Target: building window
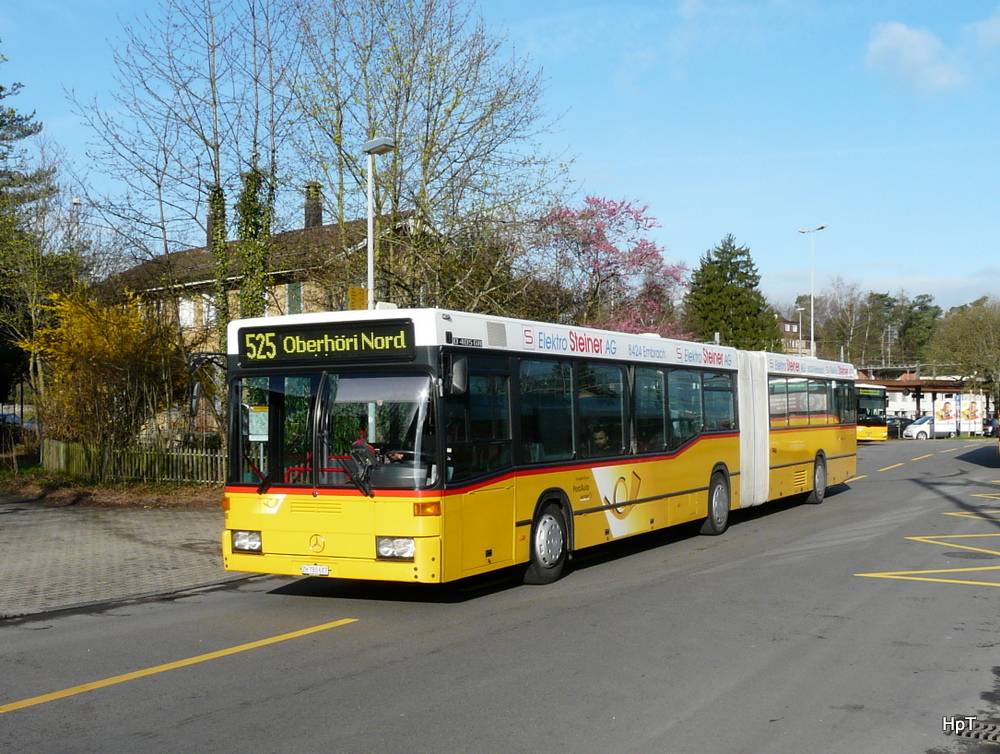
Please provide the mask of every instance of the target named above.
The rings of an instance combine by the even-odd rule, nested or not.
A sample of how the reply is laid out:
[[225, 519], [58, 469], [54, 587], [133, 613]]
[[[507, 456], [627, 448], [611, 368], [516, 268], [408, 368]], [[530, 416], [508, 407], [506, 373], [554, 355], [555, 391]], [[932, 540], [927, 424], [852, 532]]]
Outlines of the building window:
[[189, 329], [193, 328], [195, 324], [195, 302], [191, 299], [181, 299], [178, 304], [178, 317], [179, 323], [182, 328]]
[[303, 309], [303, 284], [300, 282], [291, 282], [286, 284], [286, 314], [295, 314], [302, 313]]
[[217, 320], [217, 314], [213, 296], [206, 294], [202, 296], [202, 318], [203, 326], [207, 327], [214, 326]]

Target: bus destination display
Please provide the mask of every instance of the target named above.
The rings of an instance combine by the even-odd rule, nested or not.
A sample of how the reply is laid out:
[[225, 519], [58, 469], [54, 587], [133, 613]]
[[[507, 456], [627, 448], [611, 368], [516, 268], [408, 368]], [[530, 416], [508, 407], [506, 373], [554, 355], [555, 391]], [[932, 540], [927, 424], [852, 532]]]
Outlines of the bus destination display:
[[409, 319], [392, 321], [291, 325], [268, 327], [246, 328], [239, 331], [238, 357], [240, 365], [244, 367], [328, 361], [335, 362], [352, 362], [398, 360], [410, 360], [415, 356], [413, 325]]

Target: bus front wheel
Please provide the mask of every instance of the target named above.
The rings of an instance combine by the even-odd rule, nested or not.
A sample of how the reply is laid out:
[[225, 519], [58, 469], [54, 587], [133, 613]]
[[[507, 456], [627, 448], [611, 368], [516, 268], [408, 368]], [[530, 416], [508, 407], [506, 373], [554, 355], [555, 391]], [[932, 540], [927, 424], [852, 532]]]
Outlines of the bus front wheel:
[[728, 482], [725, 475], [718, 471], [713, 474], [709, 489], [708, 502], [708, 515], [701, 528], [700, 533], [708, 535], [719, 535], [725, 532], [727, 528], [730, 509], [730, 498]]
[[560, 507], [551, 503], [543, 508], [532, 525], [530, 562], [524, 577], [524, 584], [549, 584], [554, 582], [560, 577], [567, 558], [567, 527], [564, 515]]
[[827, 472], [825, 461], [822, 456], [817, 456], [814, 463], [813, 488], [808, 497], [807, 502], [815, 504], [822, 503], [824, 499], [828, 481]]

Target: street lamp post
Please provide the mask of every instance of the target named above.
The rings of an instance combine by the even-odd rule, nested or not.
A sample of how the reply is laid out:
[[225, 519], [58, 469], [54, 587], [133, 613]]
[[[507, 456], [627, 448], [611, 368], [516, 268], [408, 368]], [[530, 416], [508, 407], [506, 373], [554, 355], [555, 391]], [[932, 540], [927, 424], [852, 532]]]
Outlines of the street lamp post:
[[824, 223], [813, 229], [799, 229], [798, 232], [810, 234], [811, 256], [811, 273], [810, 296], [810, 355], [815, 357], [815, 314], [814, 297], [815, 275], [815, 260], [814, 233], [824, 229], [828, 226]]
[[798, 328], [797, 333], [798, 351], [798, 355], [802, 357], [802, 311], [805, 309], [802, 307], [796, 307], [796, 311], [798, 312]]
[[374, 155], [387, 153], [395, 149], [395, 142], [389, 137], [380, 137], [365, 143], [361, 149], [367, 156], [367, 307], [370, 311], [375, 308], [374, 274], [374, 193], [373, 183]]

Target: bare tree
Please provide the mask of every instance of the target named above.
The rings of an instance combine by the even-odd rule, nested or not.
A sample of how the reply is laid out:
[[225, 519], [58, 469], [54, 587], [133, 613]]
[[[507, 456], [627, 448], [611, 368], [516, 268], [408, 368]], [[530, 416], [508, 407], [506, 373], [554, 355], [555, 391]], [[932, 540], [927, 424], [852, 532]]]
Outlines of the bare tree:
[[839, 358], [839, 349], [844, 348], [844, 359], [856, 362], [864, 359], [863, 337], [865, 297], [856, 283], [849, 283], [838, 277], [833, 280], [829, 289], [821, 292], [815, 297], [815, 329], [817, 341], [817, 355], [827, 358]]
[[[324, 180], [337, 223], [363, 216], [366, 173], [362, 144], [377, 135], [394, 137], [398, 149], [377, 159], [377, 214], [388, 219], [382, 227], [400, 229], [377, 259], [384, 295], [403, 304], [470, 303], [501, 311], [526, 281], [524, 263], [509, 260], [525, 247], [514, 231], [564, 188], [567, 165], [542, 152], [538, 141], [551, 125], [541, 107], [542, 78], [523, 58], [505, 50], [505, 40], [490, 33], [465, 0], [353, 0], [333, 4], [316, 0], [209, 0], [193, 5], [182, 0], [161, 0], [156, 16], [125, 27], [124, 45], [116, 51], [120, 87], [111, 108], [77, 104], [97, 135], [95, 159], [126, 188], [122, 195], [92, 203], [105, 209], [110, 224], [128, 233], [137, 258], [192, 246], [207, 235], [216, 258], [216, 306], [222, 339], [228, 304], [224, 282], [246, 270], [247, 260], [231, 266], [224, 233], [241, 178], [251, 173], [264, 177], [260, 212], [281, 226], [283, 171], [296, 163], [285, 151], [293, 130], [308, 177]], [[344, 261], [356, 282], [362, 282], [363, 256]], [[293, 92], [297, 102], [296, 121], [289, 110]], [[267, 254], [255, 254], [256, 263], [267, 265]]]
[[[334, 214], [340, 222], [362, 215], [366, 169], [362, 145], [375, 137], [392, 137], [397, 149], [376, 159], [376, 215], [391, 217], [406, 213], [412, 231], [402, 243], [377, 257], [380, 293], [401, 304], [433, 304], [457, 298], [503, 308], [499, 300], [484, 301], [479, 293], [507, 288], [498, 279], [511, 274], [518, 265], [497, 265], [496, 246], [523, 218], [541, 217], [541, 210], [564, 185], [567, 165], [542, 152], [538, 140], [552, 125], [542, 107], [543, 81], [524, 59], [505, 51], [505, 40], [491, 33], [464, 0], [354, 0], [345, 3], [305, 2], [303, 14], [305, 73], [299, 93], [301, 111], [309, 129], [301, 142], [305, 159], [331, 188]], [[463, 275], [471, 269], [496, 272], [489, 277]], [[496, 238], [492, 234], [500, 220], [507, 223], [506, 231]], [[520, 245], [507, 243], [509, 254], [516, 254]]]
[[216, 259], [216, 308], [221, 335], [228, 319], [227, 197], [236, 196], [242, 173], [262, 168], [269, 181], [269, 196], [273, 198], [283, 140], [288, 136], [287, 118], [294, 70], [294, 18], [284, 0], [203, 0], [199, 5], [177, 0], [160, 0], [157, 14], [124, 26], [122, 45], [115, 50], [118, 88], [110, 108], [78, 101], [76, 105], [96, 136], [96, 148], [91, 156], [123, 189], [113, 196], [96, 197], [90, 202], [104, 212], [105, 221], [128, 238], [137, 259], [199, 245], [206, 237]]

